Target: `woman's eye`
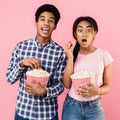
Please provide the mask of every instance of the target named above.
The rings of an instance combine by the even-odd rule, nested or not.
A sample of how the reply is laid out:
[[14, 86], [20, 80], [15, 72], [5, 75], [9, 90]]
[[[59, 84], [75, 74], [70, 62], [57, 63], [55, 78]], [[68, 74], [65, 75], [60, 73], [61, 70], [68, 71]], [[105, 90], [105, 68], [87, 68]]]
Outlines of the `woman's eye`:
[[79, 29], [78, 32], [82, 32], [83, 31]]
[[90, 30], [89, 28], [87, 31], [88, 33], [92, 31]]

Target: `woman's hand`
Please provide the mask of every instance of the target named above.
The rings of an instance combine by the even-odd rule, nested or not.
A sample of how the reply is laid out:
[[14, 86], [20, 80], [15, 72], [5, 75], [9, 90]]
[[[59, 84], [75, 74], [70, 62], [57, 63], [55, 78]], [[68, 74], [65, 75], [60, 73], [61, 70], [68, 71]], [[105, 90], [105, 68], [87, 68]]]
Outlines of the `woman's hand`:
[[86, 86], [80, 86], [77, 91], [77, 94], [83, 96], [83, 97], [87, 97], [87, 98], [95, 96], [100, 94], [100, 88], [95, 85], [91, 83]]
[[65, 47], [64, 50], [68, 59], [72, 59], [71, 58], [73, 59], [73, 48], [74, 44], [72, 42], [68, 42]]

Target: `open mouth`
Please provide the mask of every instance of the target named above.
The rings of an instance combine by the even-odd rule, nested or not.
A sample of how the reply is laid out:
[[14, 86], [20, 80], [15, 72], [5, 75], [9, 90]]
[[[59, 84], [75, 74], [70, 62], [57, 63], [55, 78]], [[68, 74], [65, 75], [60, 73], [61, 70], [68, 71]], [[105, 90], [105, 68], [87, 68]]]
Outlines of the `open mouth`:
[[45, 31], [45, 33], [50, 31], [50, 29], [45, 27], [41, 28], [41, 29], [44, 33]]
[[87, 42], [87, 39], [82, 39], [83, 44], [85, 42]]

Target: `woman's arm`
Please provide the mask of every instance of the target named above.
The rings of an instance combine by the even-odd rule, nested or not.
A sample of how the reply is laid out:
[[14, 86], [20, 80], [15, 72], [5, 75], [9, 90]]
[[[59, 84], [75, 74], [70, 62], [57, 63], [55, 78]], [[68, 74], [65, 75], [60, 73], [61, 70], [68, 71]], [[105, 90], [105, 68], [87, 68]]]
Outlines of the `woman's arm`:
[[72, 52], [73, 43], [69, 42], [68, 44], [67, 42], [65, 49], [64, 50], [66, 54], [67, 58], [65, 70], [63, 77], [63, 82], [64, 86], [68, 89], [70, 89], [72, 82], [70, 78], [70, 75], [73, 74], [73, 66], [74, 68], [73, 64], [74, 66], [73, 61], [73, 50]]
[[103, 84], [99, 89], [99, 95], [103, 95], [109, 92], [110, 88], [110, 82], [112, 75], [112, 63], [108, 65], [107, 65], [104, 70], [103, 77]]

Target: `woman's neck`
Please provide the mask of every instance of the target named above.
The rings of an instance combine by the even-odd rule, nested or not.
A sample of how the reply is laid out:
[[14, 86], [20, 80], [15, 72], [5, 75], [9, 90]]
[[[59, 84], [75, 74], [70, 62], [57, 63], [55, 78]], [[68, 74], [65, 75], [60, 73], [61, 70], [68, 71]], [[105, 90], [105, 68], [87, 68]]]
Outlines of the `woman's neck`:
[[84, 48], [80, 47], [79, 53], [82, 54], [90, 54], [96, 50], [97, 48], [93, 46], [92, 47]]

